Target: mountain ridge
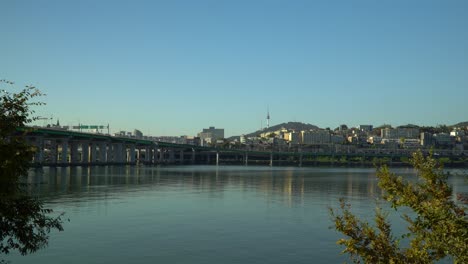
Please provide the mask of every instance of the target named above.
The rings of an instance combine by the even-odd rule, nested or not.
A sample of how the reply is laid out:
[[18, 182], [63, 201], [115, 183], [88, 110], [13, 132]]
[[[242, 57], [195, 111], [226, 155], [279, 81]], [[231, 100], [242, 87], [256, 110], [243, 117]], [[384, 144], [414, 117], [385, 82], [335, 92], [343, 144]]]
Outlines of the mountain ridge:
[[247, 137], [252, 137], [257, 136], [262, 133], [269, 132], [273, 132], [279, 130], [283, 128], [290, 130], [294, 130], [299, 131], [304, 130], [319, 129], [319, 127], [318, 126], [306, 123], [298, 122], [287, 122], [279, 124], [278, 124], [262, 130], [257, 130], [257, 131], [246, 134], [243, 135]]

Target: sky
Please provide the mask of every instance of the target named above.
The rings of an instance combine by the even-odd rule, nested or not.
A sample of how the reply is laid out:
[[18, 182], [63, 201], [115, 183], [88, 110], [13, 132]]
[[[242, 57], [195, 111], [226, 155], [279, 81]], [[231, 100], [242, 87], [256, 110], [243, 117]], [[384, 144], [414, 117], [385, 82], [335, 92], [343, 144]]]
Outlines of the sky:
[[15, 81], [15, 90], [27, 85], [34, 85], [47, 95], [41, 99], [48, 104], [36, 110], [38, 115], [60, 120], [61, 125], [110, 125], [111, 131], [140, 129], [145, 135], [164, 136], [195, 135], [208, 126], [224, 128], [226, 136], [249, 133], [266, 126], [266, 115], [269, 108], [271, 125], [292, 121], [299, 121], [333, 129], [342, 123], [352, 127], [362, 124], [382, 125], [387, 124], [449, 125], [468, 120], [468, 1], [371, 1], [335, 1], [237, 0], [233, 1], [205, 0], [132, 1], [0, 0], [0, 79]]

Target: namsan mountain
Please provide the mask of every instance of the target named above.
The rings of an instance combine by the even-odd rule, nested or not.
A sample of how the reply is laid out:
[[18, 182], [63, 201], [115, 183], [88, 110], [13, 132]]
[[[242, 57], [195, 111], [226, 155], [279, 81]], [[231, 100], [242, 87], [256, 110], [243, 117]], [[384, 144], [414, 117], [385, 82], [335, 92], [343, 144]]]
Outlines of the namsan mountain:
[[288, 123], [283, 123], [266, 128], [262, 130], [258, 130], [254, 132], [247, 134], [244, 135], [247, 137], [252, 137], [257, 136], [262, 133], [269, 132], [271, 132], [279, 130], [283, 128], [285, 129], [298, 131], [315, 129], [319, 129], [319, 127], [314, 125], [300, 122], [286, 122]]

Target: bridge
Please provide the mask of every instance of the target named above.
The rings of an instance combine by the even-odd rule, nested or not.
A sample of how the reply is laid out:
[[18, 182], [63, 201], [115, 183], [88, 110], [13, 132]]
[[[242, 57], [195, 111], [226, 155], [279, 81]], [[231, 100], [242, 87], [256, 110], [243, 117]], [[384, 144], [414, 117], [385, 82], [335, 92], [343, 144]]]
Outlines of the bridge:
[[[267, 165], [293, 165], [297, 166], [328, 163], [333, 164], [342, 160], [360, 163], [370, 163], [376, 159], [385, 159], [389, 161], [400, 160], [411, 156], [412, 151], [406, 150], [382, 153], [377, 151], [354, 153], [303, 151], [290, 152], [286, 151], [230, 149], [161, 142], [91, 133], [43, 128], [17, 128], [18, 133], [25, 137], [28, 143], [36, 147], [36, 152], [32, 161], [33, 165], [40, 166], [73, 166], [77, 165], [156, 164], [241, 164], [246, 165], [250, 164]], [[442, 152], [443, 157], [454, 157], [453, 152]]]

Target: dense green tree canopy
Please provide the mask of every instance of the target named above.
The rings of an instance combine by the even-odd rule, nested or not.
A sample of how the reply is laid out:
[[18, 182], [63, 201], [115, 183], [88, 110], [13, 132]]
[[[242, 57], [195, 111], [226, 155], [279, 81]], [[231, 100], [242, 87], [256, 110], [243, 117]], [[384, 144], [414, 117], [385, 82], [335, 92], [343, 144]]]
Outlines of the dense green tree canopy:
[[[378, 170], [377, 175], [379, 182], [379, 186], [385, 193], [383, 197], [396, 210], [400, 207], [406, 207], [412, 209], [414, 215], [403, 214], [403, 218], [407, 222], [408, 233], [396, 238], [392, 233], [391, 226], [384, 213], [380, 208], [376, 210], [375, 221], [373, 225], [361, 220], [353, 214], [350, 209], [351, 205], [342, 200], [340, 206], [341, 214], [331, 208], [330, 211], [337, 230], [347, 237], [340, 240], [336, 243], [345, 247], [343, 253], [348, 253], [353, 262], [358, 263], [362, 261], [366, 263], [432, 263], [447, 257], [451, 258], [456, 263], [468, 263], [468, 220], [465, 213], [466, 208], [453, 200], [452, 189], [447, 183], [447, 177], [432, 156], [424, 157], [420, 151], [413, 155], [412, 163], [418, 174], [418, 182], [407, 181], [391, 172], [386, 166]], [[400, 246], [404, 239], [408, 244], [407, 248]]]
[[[31, 253], [47, 245], [48, 233], [53, 229], [62, 230], [62, 222], [60, 217], [51, 217], [52, 210], [44, 208], [43, 203], [39, 200], [30, 196], [24, 191], [22, 177], [26, 176], [33, 156], [35, 152], [35, 148], [26, 143], [24, 135], [17, 132], [17, 127], [23, 127], [34, 119], [32, 107], [40, 105], [43, 103], [32, 101], [41, 95], [40, 91], [34, 87], [28, 86], [17, 93], [12, 93], [5, 89], [0, 90], [0, 254], [8, 254], [11, 250], [16, 250], [23, 254]], [[13, 83], [2, 80], [0, 85], [13, 89]]]

